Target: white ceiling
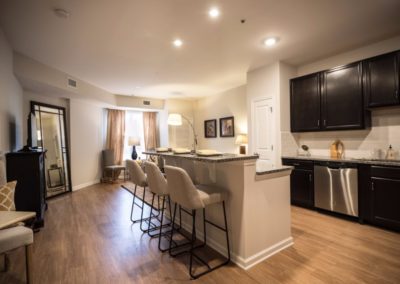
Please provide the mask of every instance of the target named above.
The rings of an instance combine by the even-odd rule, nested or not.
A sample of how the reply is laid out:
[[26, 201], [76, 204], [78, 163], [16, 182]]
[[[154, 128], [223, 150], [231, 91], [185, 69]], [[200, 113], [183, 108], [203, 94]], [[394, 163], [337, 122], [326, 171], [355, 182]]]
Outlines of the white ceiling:
[[[295, 65], [300, 65], [327, 56], [400, 34], [400, 0], [394, 0], [199, 0], [30, 0], [0, 0], [0, 23], [15, 50], [46, 64], [115, 94], [132, 94], [151, 97], [187, 97], [211, 95], [246, 83], [246, 71], [279, 60]], [[279, 43], [273, 48], [264, 48], [261, 41], [268, 36], [280, 37]], [[221, 9], [221, 18], [211, 21], [206, 12], [212, 5]], [[72, 14], [66, 19], [56, 17], [52, 10], [56, 6], [67, 10]], [[182, 38], [185, 44], [179, 49], [174, 48], [171, 43], [176, 36]], [[246, 19], [245, 24], [240, 23], [240, 19]]]

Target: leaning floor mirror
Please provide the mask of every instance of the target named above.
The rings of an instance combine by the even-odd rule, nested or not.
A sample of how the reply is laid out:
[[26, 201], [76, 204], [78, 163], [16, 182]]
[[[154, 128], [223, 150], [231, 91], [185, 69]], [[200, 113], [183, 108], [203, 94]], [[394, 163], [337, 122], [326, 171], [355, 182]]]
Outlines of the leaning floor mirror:
[[68, 143], [66, 121], [66, 112], [64, 107], [49, 105], [32, 101], [31, 104], [31, 111], [34, 112], [36, 118], [38, 147], [46, 151], [45, 158], [46, 193], [47, 198], [53, 197], [71, 191], [71, 186], [70, 169]]

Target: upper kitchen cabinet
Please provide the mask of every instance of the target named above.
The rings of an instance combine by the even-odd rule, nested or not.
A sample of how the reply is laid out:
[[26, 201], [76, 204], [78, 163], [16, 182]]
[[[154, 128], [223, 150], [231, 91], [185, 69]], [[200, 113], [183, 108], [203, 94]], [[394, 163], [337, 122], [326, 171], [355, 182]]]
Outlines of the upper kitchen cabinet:
[[366, 97], [368, 107], [378, 107], [396, 105], [400, 104], [399, 95], [399, 52], [395, 52], [371, 58], [364, 61], [364, 85], [365, 99]]
[[320, 77], [318, 73], [296, 78], [291, 80], [291, 129], [292, 132], [317, 131], [320, 129], [320, 103], [321, 98], [320, 93]]
[[322, 130], [336, 130], [359, 129], [363, 129], [369, 124], [370, 118], [369, 114], [364, 111], [362, 80], [362, 62], [357, 62], [351, 64], [331, 69], [323, 72], [322, 81]]

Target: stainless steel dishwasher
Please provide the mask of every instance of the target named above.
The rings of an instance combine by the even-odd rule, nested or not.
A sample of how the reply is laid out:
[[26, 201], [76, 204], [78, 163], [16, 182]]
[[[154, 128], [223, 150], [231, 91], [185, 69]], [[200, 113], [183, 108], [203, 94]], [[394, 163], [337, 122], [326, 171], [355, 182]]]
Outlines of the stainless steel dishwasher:
[[358, 216], [358, 173], [357, 164], [337, 162], [315, 162], [314, 167], [314, 183], [315, 207], [352, 216]]

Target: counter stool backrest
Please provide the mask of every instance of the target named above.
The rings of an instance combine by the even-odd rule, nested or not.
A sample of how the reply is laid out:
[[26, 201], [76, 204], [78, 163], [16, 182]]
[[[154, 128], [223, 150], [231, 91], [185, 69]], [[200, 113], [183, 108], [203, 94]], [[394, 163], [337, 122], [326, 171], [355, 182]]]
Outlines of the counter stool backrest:
[[156, 164], [152, 162], [146, 162], [145, 164], [145, 168], [147, 176], [147, 180], [150, 190], [154, 193], [160, 195], [164, 195], [168, 194], [167, 186], [167, 182], [164, 176]]
[[135, 184], [139, 186], [147, 186], [147, 179], [145, 174], [137, 162], [132, 160], [126, 160], [126, 168], [128, 169], [130, 180]]
[[187, 209], [191, 210], [205, 207], [201, 199], [198, 191], [187, 172], [181, 168], [170, 166], [166, 166], [164, 167], [167, 177], [167, 184], [168, 192], [170, 196], [171, 200], [177, 203]]

